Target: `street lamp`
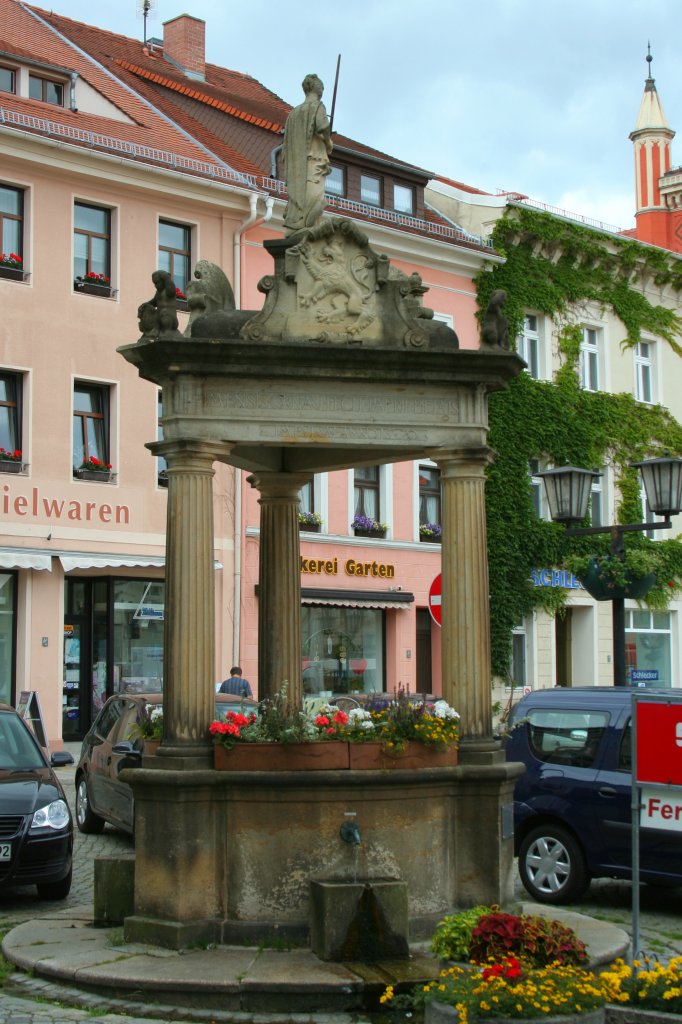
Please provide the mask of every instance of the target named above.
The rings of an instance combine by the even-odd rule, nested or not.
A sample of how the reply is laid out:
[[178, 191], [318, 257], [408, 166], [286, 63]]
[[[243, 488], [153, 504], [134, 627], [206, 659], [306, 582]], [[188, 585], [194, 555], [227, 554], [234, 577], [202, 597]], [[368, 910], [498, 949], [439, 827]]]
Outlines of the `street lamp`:
[[[556, 468], [536, 474], [543, 478], [552, 520], [566, 524], [566, 536], [583, 536], [610, 533], [611, 541], [610, 554], [623, 559], [624, 552], [623, 535], [627, 532], [669, 529], [673, 526], [669, 518], [682, 510], [682, 459], [667, 456], [631, 464], [640, 470], [649, 507], [652, 513], [666, 517], [660, 522], [590, 527], [577, 527], [569, 525], [586, 518], [592, 480], [601, 476], [599, 472], [569, 466]], [[612, 598], [613, 648], [613, 685], [626, 685], [625, 630], [624, 598]]]

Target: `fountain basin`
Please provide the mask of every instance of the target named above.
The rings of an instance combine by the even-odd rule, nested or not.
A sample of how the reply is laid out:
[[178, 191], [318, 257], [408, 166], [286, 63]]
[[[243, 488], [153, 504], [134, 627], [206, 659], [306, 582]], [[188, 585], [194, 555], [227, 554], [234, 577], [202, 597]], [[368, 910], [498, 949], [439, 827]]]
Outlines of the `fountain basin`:
[[409, 958], [408, 933], [408, 893], [406, 883], [396, 879], [377, 878], [370, 881], [342, 879], [311, 881], [310, 945], [312, 952], [322, 960], [371, 963], [386, 960], [392, 961]]

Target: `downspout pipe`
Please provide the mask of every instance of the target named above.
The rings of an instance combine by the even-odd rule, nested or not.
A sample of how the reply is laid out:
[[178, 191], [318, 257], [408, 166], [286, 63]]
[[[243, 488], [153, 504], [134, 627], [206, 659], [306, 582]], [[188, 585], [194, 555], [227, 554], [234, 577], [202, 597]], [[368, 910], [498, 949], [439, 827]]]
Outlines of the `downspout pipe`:
[[[243, 499], [242, 470], [234, 466], [234, 580], [233, 603], [233, 664], [240, 664], [241, 597], [242, 535], [242, 503]], [[235, 232], [233, 261], [234, 273], [234, 294], [237, 308], [242, 309], [241, 284], [241, 244], [243, 235], [247, 230], [270, 220], [274, 206], [274, 197], [267, 195], [265, 199], [266, 208], [263, 216], [259, 217], [257, 213], [258, 200], [261, 194], [253, 192], [249, 197], [250, 207], [249, 215]]]

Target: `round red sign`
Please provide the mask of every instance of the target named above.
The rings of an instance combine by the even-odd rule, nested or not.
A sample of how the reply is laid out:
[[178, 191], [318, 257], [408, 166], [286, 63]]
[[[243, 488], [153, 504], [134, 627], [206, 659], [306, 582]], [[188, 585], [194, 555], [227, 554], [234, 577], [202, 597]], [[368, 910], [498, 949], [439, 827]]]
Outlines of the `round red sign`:
[[442, 625], [442, 574], [438, 574], [433, 581], [430, 588], [428, 601], [429, 603], [429, 610], [434, 621], [440, 626]]

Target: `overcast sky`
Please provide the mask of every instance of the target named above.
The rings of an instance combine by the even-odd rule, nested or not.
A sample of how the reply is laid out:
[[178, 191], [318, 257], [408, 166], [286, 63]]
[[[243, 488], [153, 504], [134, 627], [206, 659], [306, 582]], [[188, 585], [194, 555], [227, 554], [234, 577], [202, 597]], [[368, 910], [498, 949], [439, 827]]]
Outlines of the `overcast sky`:
[[[326, 84], [325, 103], [330, 111], [337, 54], [342, 56], [334, 128], [400, 159], [488, 191], [517, 191], [548, 204], [625, 228], [634, 225], [633, 147], [628, 137], [637, 117], [647, 71], [646, 50], [650, 39], [657, 89], [671, 128], [682, 130], [682, 73], [678, 35], [680, 0], [344, 0], [331, 3], [290, 0], [281, 6], [268, 0], [155, 0], [147, 35], [163, 37], [163, 22], [187, 12], [206, 21], [207, 60], [250, 74], [292, 104], [302, 101], [300, 83], [305, 73], [316, 72]], [[141, 0], [118, 0], [100, 5], [88, 0], [54, 0], [52, 8], [65, 16], [142, 39]], [[673, 143], [673, 165], [682, 164], [682, 140]]]

